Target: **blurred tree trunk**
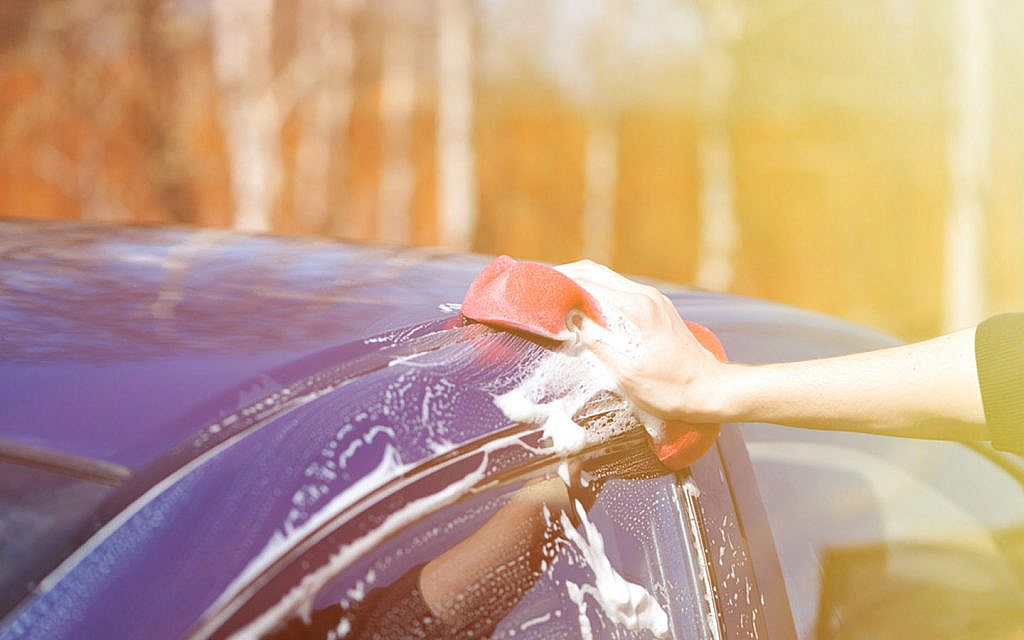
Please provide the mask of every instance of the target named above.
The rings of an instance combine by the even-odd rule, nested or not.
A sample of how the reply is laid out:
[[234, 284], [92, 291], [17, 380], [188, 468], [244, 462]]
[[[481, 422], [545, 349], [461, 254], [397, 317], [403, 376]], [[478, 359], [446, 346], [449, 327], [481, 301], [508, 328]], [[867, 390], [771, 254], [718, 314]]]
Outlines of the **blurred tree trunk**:
[[732, 285], [734, 274], [733, 255], [736, 249], [739, 225], [735, 210], [733, 165], [728, 119], [728, 111], [732, 96], [735, 68], [730, 49], [740, 36], [742, 19], [734, 0], [702, 0], [701, 6], [704, 19], [706, 39], [700, 58], [700, 77], [701, 121], [698, 145], [698, 160], [701, 172], [698, 205], [698, 236], [696, 285], [712, 290], [726, 290]]
[[950, 331], [976, 324], [987, 311], [986, 282], [984, 264], [986, 253], [983, 242], [989, 180], [992, 122], [992, 35], [989, 28], [989, 3], [985, 0], [954, 0], [952, 33], [953, 41], [953, 75], [952, 82], [953, 120], [949, 143], [949, 163], [951, 178], [951, 192], [946, 224], [944, 279], [944, 326]]
[[584, 174], [584, 205], [581, 228], [582, 234], [582, 255], [603, 264], [612, 264], [615, 233], [615, 210], [618, 169], [618, 148], [617, 119], [606, 111], [590, 115], [585, 141]]
[[410, 24], [411, 16], [418, 7], [416, 1], [397, 0], [385, 33], [383, 42], [379, 107], [382, 131], [381, 167], [378, 203], [378, 239], [387, 243], [408, 244], [411, 238], [411, 207], [415, 181], [415, 172], [411, 156], [411, 124], [416, 95], [417, 54], [415, 24]]
[[311, 94], [300, 106], [301, 127], [296, 147], [294, 187], [294, 207], [296, 218], [302, 229], [317, 233], [327, 233], [337, 212], [332, 211], [332, 196], [339, 195], [331, 189], [331, 176], [344, 175], [346, 158], [331, 155], [337, 135], [347, 126], [352, 106], [352, 78], [355, 56], [355, 45], [351, 28], [352, 0], [303, 0], [298, 11], [298, 36], [294, 64], [303, 66], [303, 73], [310, 74]]
[[189, 181], [190, 176], [180, 141], [182, 125], [178, 120], [177, 97], [178, 81], [175, 60], [178, 53], [168, 41], [163, 23], [177, 7], [166, 0], [143, 0], [134, 7], [139, 15], [139, 30], [140, 50], [145, 67], [149, 95], [139, 115], [147, 145], [148, 173], [163, 208], [172, 221], [183, 223], [197, 223], [198, 212]]
[[279, 134], [281, 115], [273, 89], [272, 41], [274, 0], [214, 0], [212, 7], [212, 29], [216, 75], [218, 84], [220, 103], [219, 116], [225, 139], [235, 211], [234, 225], [238, 230], [270, 231], [281, 183], [280, 145]]
[[622, 45], [620, 35], [629, 7], [620, 1], [605, 3], [590, 39], [591, 81], [590, 111], [588, 118], [584, 152], [584, 195], [581, 227], [583, 256], [604, 264], [613, 264], [619, 147], [618, 132], [618, 116], [620, 102], [624, 96], [620, 95], [617, 84], [623, 70], [616, 56], [621, 54]]
[[437, 137], [436, 141], [438, 174], [437, 197], [437, 210], [440, 244], [452, 248], [466, 250], [471, 248], [475, 231], [477, 212], [477, 192], [473, 135], [474, 87], [472, 35], [472, 15], [469, 0], [437, 0]]

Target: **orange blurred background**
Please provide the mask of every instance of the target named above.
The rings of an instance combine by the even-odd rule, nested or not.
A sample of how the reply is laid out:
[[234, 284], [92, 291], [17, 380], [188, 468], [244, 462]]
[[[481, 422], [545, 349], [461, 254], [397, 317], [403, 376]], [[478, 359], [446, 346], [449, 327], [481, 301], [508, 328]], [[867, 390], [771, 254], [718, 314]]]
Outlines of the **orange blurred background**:
[[910, 339], [964, 326], [990, 313], [1024, 308], [1024, 48], [1024, 4], [1013, 0], [871, 0], [853, 3], [798, 0], [564, 0], [513, 2], [509, 0], [7, 0], [0, 8], [0, 216], [197, 225], [332, 236], [349, 240], [447, 247], [558, 262], [589, 256], [625, 272], [768, 298], [844, 317]]

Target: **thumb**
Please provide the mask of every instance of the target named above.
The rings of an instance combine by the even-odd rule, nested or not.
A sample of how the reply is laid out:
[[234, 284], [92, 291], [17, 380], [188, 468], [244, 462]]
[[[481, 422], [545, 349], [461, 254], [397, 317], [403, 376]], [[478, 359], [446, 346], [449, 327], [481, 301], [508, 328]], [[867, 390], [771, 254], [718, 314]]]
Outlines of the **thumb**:
[[586, 346], [595, 356], [613, 371], [617, 378], [621, 379], [633, 361], [623, 352], [618, 348], [604, 339], [597, 338], [588, 342]]

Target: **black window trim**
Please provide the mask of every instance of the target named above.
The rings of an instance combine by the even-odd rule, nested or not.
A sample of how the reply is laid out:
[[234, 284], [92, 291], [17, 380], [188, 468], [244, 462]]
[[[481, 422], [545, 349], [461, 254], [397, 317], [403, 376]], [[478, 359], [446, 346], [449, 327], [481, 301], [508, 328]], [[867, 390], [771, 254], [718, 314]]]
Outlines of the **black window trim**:
[[767, 637], [796, 640], [797, 635], [791, 607], [776, 547], [764, 505], [739, 424], [723, 425], [716, 446], [724, 480], [730, 494], [735, 515], [748, 547], [750, 561], [763, 602], [761, 608], [767, 632]]

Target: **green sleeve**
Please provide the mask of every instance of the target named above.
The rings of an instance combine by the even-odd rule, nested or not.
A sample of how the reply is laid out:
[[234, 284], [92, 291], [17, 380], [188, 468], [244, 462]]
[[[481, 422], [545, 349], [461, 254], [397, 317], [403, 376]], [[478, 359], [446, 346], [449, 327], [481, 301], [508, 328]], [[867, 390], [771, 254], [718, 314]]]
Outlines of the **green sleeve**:
[[993, 444], [996, 448], [1024, 455], [1024, 312], [994, 316], [984, 321], [977, 327], [975, 341], [976, 364], [986, 419]]

